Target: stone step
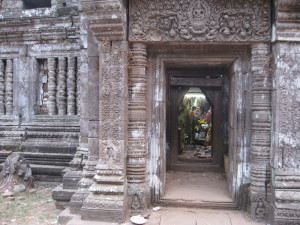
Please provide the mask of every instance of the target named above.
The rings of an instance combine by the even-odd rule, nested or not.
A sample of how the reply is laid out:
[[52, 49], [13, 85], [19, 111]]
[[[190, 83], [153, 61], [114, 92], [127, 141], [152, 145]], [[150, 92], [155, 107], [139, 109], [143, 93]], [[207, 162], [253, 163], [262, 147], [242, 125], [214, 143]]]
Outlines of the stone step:
[[214, 209], [233, 210], [237, 210], [239, 209], [237, 205], [237, 203], [233, 202], [193, 202], [181, 200], [175, 200], [161, 199], [158, 201], [158, 205], [160, 206], [169, 207], [176, 207], [181, 208], [179, 207], [195, 208]]
[[72, 195], [74, 194], [76, 190], [74, 189], [64, 189], [62, 184], [58, 185], [60, 186], [55, 187], [52, 191], [52, 197], [54, 200], [68, 203], [71, 199]]
[[[44, 165], [61, 166], [65, 167], [69, 166], [69, 162], [73, 159], [74, 155], [73, 154], [55, 153], [49, 153], [31, 152], [18, 152], [31, 164]], [[7, 151], [5, 152], [0, 152], [0, 163], [3, 163], [8, 156], [11, 152], [12, 151]]]
[[174, 171], [194, 172], [222, 172], [225, 170], [218, 165], [214, 165], [209, 163], [178, 163], [176, 164], [171, 165], [171, 170]]
[[[81, 220], [81, 216], [78, 214], [72, 214], [68, 206], [67, 208], [62, 211], [59, 215], [58, 218], [58, 222], [59, 224], [74, 225], [87, 225], [85, 224], [92, 225], [120, 225], [117, 223], [111, 223], [107, 222], [93, 221]], [[131, 223], [126, 223], [127, 224], [133, 224]], [[125, 223], [124, 224], [125, 225]]]
[[58, 219], [58, 223], [61, 224], [67, 224], [70, 220], [74, 219], [76, 220], [80, 220], [80, 215], [76, 214], [72, 214], [70, 211], [69, 207], [66, 208], [59, 214]]

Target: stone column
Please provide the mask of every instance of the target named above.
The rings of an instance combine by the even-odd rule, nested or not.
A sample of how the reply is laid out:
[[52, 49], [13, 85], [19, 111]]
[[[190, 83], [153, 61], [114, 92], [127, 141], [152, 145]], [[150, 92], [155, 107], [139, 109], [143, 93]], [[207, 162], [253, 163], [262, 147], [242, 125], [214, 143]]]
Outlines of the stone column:
[[66, 59], [65, 57], [61, 57], [59, 58], [58, 59], [58, 68], [57, 87], [57, 103], [58, 115], [66, 115], [67, 110], [66, 85]]
[[48, 87], [49, 99], [47, 109], [48, 107], [48, 115], [55, 115], [57, 111], [56, 110], [56, 62], [55, 58], [48, 58]]
[[128, 89], [129, 95], [128, 116], [129, 120], [128, 125], [128, 140], [127, 163], [128, 194], [129, 196], [129, 208], [132, 214], [140, 214], [146, 207], [145, 194], [146, 187], [145, 183], [146, 177], [146, 168], [147, 144], [146, 130], [147, 114], [147, 99], [146, 95], [147, 89], [146, 69], [147, 57], [146, 44], [140, 43], [133, 43], [131, 50], [131, 58], [129, 66], [129, 80]]
[[76, 58], [74, 57], [68, 57], [68, 65], [67, 84], [67, 114], [70, 115], [75, 115], [76, 109], [76, 79], [75, 75], [76, 67]]
[[8, 59], [9, 60], [6, 60], [5, 78], [5, 99], [6, 115], [12, 115], [13, 113], [13, 61], [12, 59]]
[[127, 61], [128, 47], [126, 41], [99, 41], [99, 83], [100, 89], [99, 108], [100, 112], [99, 117], [99, 159], [96, 168], [96, 174], [94, 178], [95, 183], [90, 188], [90, 192], [88, 196], [85, 200], [81, 209], [83, 219], [91, 220], [112, 221], [121, 222], [125, 220], [126, 214], [126, 181], [125, 158], [125, 151], [127, 144], [127, 103], [128, 90], [127, 83]]
[[251, 165], [250, 177], [251, 181], [250, 188], [250, 211], [253, 218], [260, 219], [264, 219], [268, 213], [268, 202], [267, 193], [269, 188], [270, 176], [270, 171], [269, 164], [270, 160], [271, 128], [271, 80], [269, 68], [269, 54], [270, 48], [268, 44], [262, 43], [252, 45], [251, 59], [252, 81], [252, 126], [251, 147], [251, 151], [250, 155]]
[[0, 115], [5, 115], [5, 87], [4, 80], [5, 76], [4, 78], [5, 73], [4, 66], [4, 60], [0, 59]]
[[76, 114], [78, 115], [82, 114], [80, 112], [81, 106], [80, 108], [81, 100], [82, 89], [81, 86], [82, 85], [81, 78], [81, 69], [80, 71], [81, 63], [79, 63], [83, 61], [82, 57], [77, 57], [77, 67], [76, 71], [77, 71], [75, 79], [76, 79], [76, 97], [75, 95], [76, 99]]

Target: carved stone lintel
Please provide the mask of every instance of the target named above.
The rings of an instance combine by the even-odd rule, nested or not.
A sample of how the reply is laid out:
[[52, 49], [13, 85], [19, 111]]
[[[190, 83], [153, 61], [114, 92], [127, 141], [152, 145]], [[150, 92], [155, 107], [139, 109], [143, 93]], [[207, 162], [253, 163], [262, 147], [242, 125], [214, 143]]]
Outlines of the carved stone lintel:
[[9, 60], [6, 60], [5, 78], [5, 101], [6, 115], [12, 115], [13, 113], [13, 61], [12, 59], [8, 59]]
[[48, 58], [48, 90], [49, 94], [48, 109], [48, 114], [51, 115], [55, 115], [56, 113], [56, 62], [55, 58]]
[[129, 39], [132, 41], [204, 41], [208, 42], [213, 41], [229, 42], [260, 41], [270, 39], [270, 10], [271, 4], [269, 0], [258, 0], [250, 1], [244, 0], [240, 1], [230, 0], [204, 0], [200, 1], [196, 0], [188, 1], [173, 0], [169, 1], [150, 0], [134, 0], [130, 1], [129, 20]]
[[57, 88], [57, 103], [58, 115], [66, 115], [67, 108], [66, 87], [66, 59], [65, 57], [61, 57], [59, 58], [58, 59], [58, 69]]
[[4, 80], [5, 82], [4, 78], [5, 72], [4, 64], [4, 60], [0, 59], [0, 115], [5, 115], [5, 85]]

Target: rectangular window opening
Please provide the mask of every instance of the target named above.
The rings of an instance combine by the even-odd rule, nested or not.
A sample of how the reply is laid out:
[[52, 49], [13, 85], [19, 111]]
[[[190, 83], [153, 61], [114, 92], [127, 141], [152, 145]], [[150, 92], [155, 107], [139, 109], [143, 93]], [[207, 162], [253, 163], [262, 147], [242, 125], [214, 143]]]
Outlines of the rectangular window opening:
[[51, 8], [51, 0], [23, 0], [23, 5], [24, 9], [28, 9], [45, 8]]

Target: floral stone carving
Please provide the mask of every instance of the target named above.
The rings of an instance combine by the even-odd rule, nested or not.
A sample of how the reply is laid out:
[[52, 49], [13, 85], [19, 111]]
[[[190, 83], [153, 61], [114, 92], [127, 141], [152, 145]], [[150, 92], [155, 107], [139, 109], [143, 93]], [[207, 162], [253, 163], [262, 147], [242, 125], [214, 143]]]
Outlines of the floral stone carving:
[[19, 154], [14, 152], [12, 152], [7, 158], [3, 164], [3, 168], [0, 174], [0, 192], [4, 191], [19, 192], [24, 191], [29, 188], [33, 185], [33, 180], [31, 168], [30, 168], [29, 164], [26, 159]]
[[166, 1], [154, 0], [134, 0], [130, 2], [130, 41], [149, 41], [234, 41], [261, 41], [270, 39], [270, 1], [268, 0], [210, 0], [194, 0], [190, 1], [184, 0], [170, 0]]

